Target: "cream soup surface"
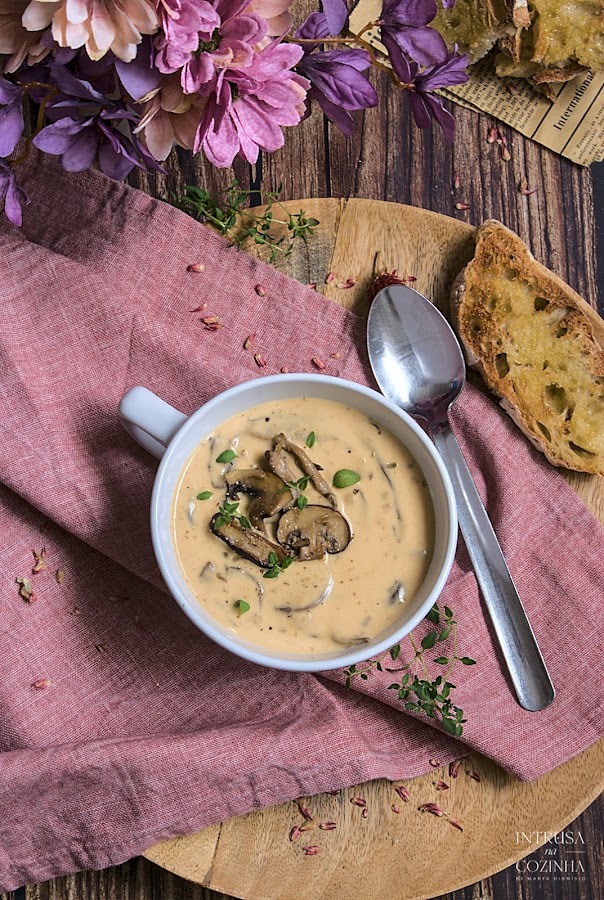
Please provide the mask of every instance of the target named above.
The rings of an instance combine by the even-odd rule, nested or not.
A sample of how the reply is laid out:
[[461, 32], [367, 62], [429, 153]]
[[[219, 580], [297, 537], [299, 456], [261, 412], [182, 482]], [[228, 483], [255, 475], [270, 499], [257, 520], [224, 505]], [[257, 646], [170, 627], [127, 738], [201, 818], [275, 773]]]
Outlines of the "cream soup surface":
[[[199, 445], [184, 468], [174, 495], [172, 514], [173, 539], [182, 570], [199, 603], [217, 623], [251, 643], [273, 651], [309, 655], [335, 651], [368, 641], [396, 623], [403, 607], [414, 596], [423, 581], [432, 557], [434, 538], [434, 508], [423, 473], [409, 451], [385, 428], [375, 425], [361, 412], [338, 402], [313, 398], [291, 398], [258, 405], [226, 421]], [[239, 555], [211, 531], [210, 522], [226, 498], [225, 472], [266, 466], [264, 455], [280, 432], [307, 452], [331, 487], [334, 472], [346, 468], [361, 475], [357, 484], [341, 489], [332, 488], [339, 510], [349, 523], [353, 536], [347, 548], [318, 560], [297, 560], [275, 578], [264, 578], [265, 569]], [[329, 502], [310, 483], [304, 492], [310, 504], [329, 506]], [[230, 464], [216, 463], [217, 456], [229, 448], [238, 454]], [[251, 497], [240, 492], [238, 512], [245, 516]], [[265, 521], [273, 540], [279, 515]], [[296, 480], [304, 474], [292, 457], [290, 468]], [[306, 439], [313, 431], [317, 441], [311, 449], [306, 448]], [[198, 501], [197, 494], [212, 491], [212, 498]], [[248, 603], [250, 610], [241, 614], [237, 601]]]

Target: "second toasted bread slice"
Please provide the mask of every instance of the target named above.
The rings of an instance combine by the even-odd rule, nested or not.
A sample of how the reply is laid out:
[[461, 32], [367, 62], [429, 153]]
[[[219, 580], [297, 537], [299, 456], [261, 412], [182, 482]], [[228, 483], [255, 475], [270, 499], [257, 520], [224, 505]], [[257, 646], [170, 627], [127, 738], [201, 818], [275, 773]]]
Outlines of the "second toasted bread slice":
[[475, 255], [453, 284], [451, 308], [453, 323], [465, 349], [469, 363], [479, 371], [489, 388], [501, 397], [501, 404], [538, 449], [555, 465], [596, 474], [604, 474], [604, 322], [584, 300], [560, 279], [536, 261], [519, 237], [497, 221], [490, 220], [478, 228]]

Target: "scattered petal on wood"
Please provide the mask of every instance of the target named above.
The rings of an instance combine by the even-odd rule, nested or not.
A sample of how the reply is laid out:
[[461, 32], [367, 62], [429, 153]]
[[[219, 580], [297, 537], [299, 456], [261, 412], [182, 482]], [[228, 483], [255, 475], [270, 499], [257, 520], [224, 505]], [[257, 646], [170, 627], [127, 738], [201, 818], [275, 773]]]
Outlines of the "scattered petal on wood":
[[411, 798], [410, 792], [408, 790], [404, 785], [396, 785], [395, 790], [397, 794], [403, 801], [408, 802]]
[[205, 265], [201, 263], [192, 263], [187, 266], [187, 271], [189, 272], [200, 273], [205, 271]]
[[462, 826], [458, 821], [453, 819], [449, 817], [447, 820], [453, 827], [463, 832], [463, 830], [464, 830]]
[[295, 800], [294, 802], [303, 818], [308, 821], [315, 819], [309, 807], [305, 805], [303, 801], [299, 800]]
[[326, 365], [324, 361], [320, 358], [318, 357], [312, 357], [311, 360], [312, 365], [316, 368], [320, 370], [324, 370], [326, 369]]
[[300, 826], [294, 826], [289, 833], [289, 841], [294, 842], [298, 840], [301, 834]]
[[434, 768], [438, 768], [442, 765], [438, 760], [434, 759], [429, 759], [429, 765]]
[[497, 140], [499, 132], [496, 126], [494, 126], [489, 129], [487, 136], [487, 143], [492, 144]]
[[34, 549], [32, 552], [35, 560], [35, 564], [32, 568], [32, 574], [35, 574], [45, 569], [47, 569], [47, 565], [45, 561], [45, 555], [46, 551], [44, 547], [40, 552], [39, 552]]
[[507, 146], [503, 145], [501, 149], [501, 157], [503, 161], [507, 162], [511, 160], [511, 154]]
[[42, 690], [47, 688], [52, 685], [52, 680], [47, 676], [43, 678], [36, 681], [32, 684], [32, 687], [37, 690]]
[[337, 789], [336, 790], [328, 791], [326, 793], [331, 796], [338, 796], [341, 790]]
[[436, 790], [439, 791], [444, 791], [449, 790], [449, 785], [447, 785], [444, 781], [440, 780], [434, 783], [434, 785]]
[[401, 810], [400, 811], [400, 807], [395, 804], [392, 804], [391, 807], [392, 812], [397, 813], [395, 814], [400, 814]]
[[364, 807], [361, 814], [363, 818], [367, 818], [368, 816], [368, 809]]
[[479, 774], [475, 771], [474, 770], [472, 771], [468, 771], [467, 773], [472, 780], [474, 780], [479, 783], [481, 782], [481, 778]]
[[528, 189], [528, 182], [526, 178], [523, 178], [518, 185], [518, 189], [519, 193], [525, 196], [529, 196], [536, 193], [537, 189]]
[[439, 817], [443, 817], [445, 815], [441, 808], [437, 804], [430, 802], [421, 805], [417, 808], [421, 812], [427, 812], [431, 814]]
[[320, 847], [315, 845], [311, 845], [303, 848], [304, 852], [306, 856], [317, 856], [320, 852]]
[[57, 569], [55, 573], [55, 580], [58, 585], [62, 584], [65, 578], [65, 571], [62, 569]]
[[313, 290], [317, 291], [317, 282], [311, 282], [307, 283], [307, 286]]
[[466, 202], [457, 202], [455, 205], [455, 209], [461, 211], [469, 210], [471, 205]]
[[350, 797], [350, 802], [354, 805], [363, 808], [367, 807], [366, 806], [366, 801], [364, 798], [360, 797], [352, 797], [351, 799]]
[[449, 776], [454, 779], [458, 777], [458, 773], [463, 758], [456, 760], [452, 761], [449, 765]]
[[259, 284], [258, 283], [255, 287], [255, 291], [258, 296], [262, 297], [266, 296], [266, 291], [265, 287]]
[[253, 334], [248, 335], [243, 344], [243, 349], [247, 350], [251, 349], [252, 345], [253, 342], [256, 336], [256, 333], [251, 333]]
[[322, 830], [326, 831], [330, 831], [335, 830], [337, 826], [335, 822], [331, 821], [327, 821], [319, 824], [319, 828]]
[[325, 284], [329, 284], [333, 282], [334, 281], [336, 276], [334, 272], [329, 272], [325, 277]]
[[412, 275], [406, 275], [403, 280], [407, 284], [409, 284], [413, 283], [417, 281], [416, 277]]
[[301, 832], [305, 832], [315, 830], [317, 826], [317, 823], [314, 819], [310, 819], [299, 826]]
[[356, 278], [350, 277], [344, 282], [337, 283], [336, 287], [340, 289], [350, 289], [356, 285]]
[[454, 190], [458, 190], [460, 187], [461, 182], [459, 173], [455, 171], [453, 185]]
[[259, 353], [255, 353], [254, 356], [254, 360], [257, 366], [261, 368], [261, 367], [265, 367], [267, 365], [267, 361], [263, 355]]

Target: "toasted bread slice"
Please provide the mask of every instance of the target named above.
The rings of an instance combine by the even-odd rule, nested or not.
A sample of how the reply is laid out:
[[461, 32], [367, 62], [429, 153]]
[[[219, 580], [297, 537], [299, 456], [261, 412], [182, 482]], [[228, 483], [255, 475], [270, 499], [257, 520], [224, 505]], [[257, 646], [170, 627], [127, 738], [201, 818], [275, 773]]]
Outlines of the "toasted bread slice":
[[575, 292], [560, 279], [536, 261], [519, 237], [497, 221], [490, 220], [477, 229], [475, 256], [457, 278], [452, 288], [451, 307], [453, 323], [465, 349], [469, 364], [477, 369], [490, 389], [501, 397], [501, 404], [531, 441], [554, 465], [595, 474], [604, 474], [604, 320]]

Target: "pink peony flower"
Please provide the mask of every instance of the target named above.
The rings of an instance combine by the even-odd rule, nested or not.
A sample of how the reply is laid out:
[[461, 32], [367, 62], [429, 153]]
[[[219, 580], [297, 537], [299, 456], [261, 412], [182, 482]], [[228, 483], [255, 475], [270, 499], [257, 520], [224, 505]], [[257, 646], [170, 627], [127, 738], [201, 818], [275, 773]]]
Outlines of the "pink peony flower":
[[175, 73], [167, 76], [154, 96], [144, 104], [140, 123], [137, 127], [135, 133], [142, 132], [145, 144], [155, 159], [164, 161], [175, 143], [185, 149], [192, 150], [195, 140], [196, 132], [208, 98], [197, 95], [185, 95], [181, 88], [179, 76]]
[[94, 60], [99, 60], [110, 50], [121, 60], [128, 62], [135, 58], [138, 46], [144, 34], [153, 34], [157, 31], [159, 22], [152, 0], [31, 0], [24, 12], [22, 21], [25, 28], [30, 31], [39, 31], [52, 24], [52, 35], [59, 46], [75, 49], [85, 46], [89, 57]]
[[29, 0], [2, 0], [0, 11], [0, 54], [10, 55], [4, 66], [4, 73], [15, 73], [27, 57], [30, 65], [40, 60], [49, 53], [49, 49], [40, 45], [41, 33], [27, 31], [22, 25], [22, 16], [29, 3]]
[[185, 94], [195, 93], [211, 82], [218, 68], [246, 68], [252, 65], [254, 57], [254, 47], [260, 43], [267, 34], [268, 28], [266, 20], [256, 13], [245, 11], [250, 0], [214, 0], [214, 4], [201, 0], [160, 0], [160, 15], [162, 34], [156, 41], [156, 66], [162, 73], [170, 73], [181, 69], [181, 84]]
[[250, 163], [256, 162], [260, 149], [271, 152], [284, 145], [282, 127], [298, 124], [304, 114], [306, 94], [310, 84], [306, 79], [291, 70], [303, 55], [302, 47], [292, 43], [283, 44], [276, 40], [254, 55], [253, 63], [245, 69], [224, 69], [215, 77], [197, 133], [193, 150], [197, 153], [201, 147], [209, 161], [218, 167], [230, 166], [238, 152]]
[[280, 36], [286, 33], [291, 29], [292, 23], [292, 16], [289, 10], [292, 4], [292, 0], [253, 0], [247, 9], [248, 12], [255, 12], [267, 20], [268, 32], [269, 36]]

